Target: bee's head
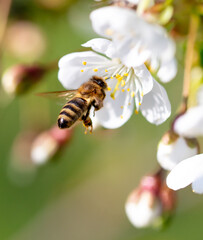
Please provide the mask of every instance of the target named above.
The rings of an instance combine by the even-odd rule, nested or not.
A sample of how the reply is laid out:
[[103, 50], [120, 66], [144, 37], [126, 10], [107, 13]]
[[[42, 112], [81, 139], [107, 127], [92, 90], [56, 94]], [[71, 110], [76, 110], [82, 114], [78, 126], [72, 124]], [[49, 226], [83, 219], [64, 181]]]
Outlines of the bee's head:
[[105, 80], [104, 79], [104, 78], [96, 76], [94, 76], [91, 78], [91, 82], [92, 81], [97, 84], [103, 89], [106, 90], [107, 88], [107, 84]]

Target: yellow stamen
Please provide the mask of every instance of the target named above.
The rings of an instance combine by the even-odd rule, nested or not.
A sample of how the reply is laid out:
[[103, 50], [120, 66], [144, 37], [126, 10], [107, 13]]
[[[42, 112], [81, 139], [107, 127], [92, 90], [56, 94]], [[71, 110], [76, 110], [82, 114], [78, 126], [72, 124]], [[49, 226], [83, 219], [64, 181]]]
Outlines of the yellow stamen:
[[123, 106], [119, 107], [122, 109], [123, 109]]
[[127, 77], [128, 75], [128, 73], [124, 73], [123, 76]]
[[112, 79], [113, 79], [113, 76], [109, 77]]
[[122, 92], [125, 92], [125, 89], [122, 89]]
[[139, 113], [138, 110], [135, 110], [135, 114], [138, 114]]
[[120, 118], [123, 119], [123, 116], [121, 114]]
[[103, 78], [106, 80], [109, 78], [107, 77]]
[[117, 75], [116, 73], [116, 78], [118, 78], [122, 76], [118, 74]]
[[82, 72], [84, 72], [83, 68], [81, 71]]
[[121, 82], [121, 87], [124, 87], [125, 85], [125, 81], [123, 79]]
[[130, 88], [127, 88], [128, 93], [130, 90]]
[[108, 72], [107, 68], [106, 70], [105, 68], [105, 72]]
[[134, 97], [135, 96], [135, 92], [133, 90], [131, 93], [131, 97]]
[[83, 61], [82, 64], [85, 65], [88, 63], [85, 61]]
[[142, 98], [144, 95], [143, 91], [141, 94]]
[[95, 68], [95, 69], [92, 70], [95, 72], [97, 72], [99, 70]]
[[140, 105], [141, 105], [140, 101], [139, 104]]
[[107, 90], [110, 91], [111, 91], [111, 87], [107, 87]]

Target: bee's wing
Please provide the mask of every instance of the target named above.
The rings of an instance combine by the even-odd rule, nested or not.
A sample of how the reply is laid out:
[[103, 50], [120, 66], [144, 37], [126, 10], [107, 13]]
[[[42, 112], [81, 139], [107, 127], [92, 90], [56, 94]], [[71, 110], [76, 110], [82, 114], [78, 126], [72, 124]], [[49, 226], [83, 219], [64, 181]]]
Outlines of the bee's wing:
[[67, 101], [69, 101], [71, 99], [77, 94], [77, 90], [67, 90], [65, 91], [58, 91], [52, 92], [38, 93], [35, 95], [40, 96], [54, 99], [58, 99], [58, 100], [60, 99], [64, 101], [62, 102]]

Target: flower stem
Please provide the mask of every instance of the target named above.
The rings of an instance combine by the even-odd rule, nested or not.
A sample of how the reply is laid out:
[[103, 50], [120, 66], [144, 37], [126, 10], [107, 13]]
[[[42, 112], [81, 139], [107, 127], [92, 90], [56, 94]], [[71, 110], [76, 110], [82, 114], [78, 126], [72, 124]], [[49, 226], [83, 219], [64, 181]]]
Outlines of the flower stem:
[[190, 18], [189, 29], [187, 45], [186, 53], [185, 58], [184, 81], [183, 79], [183, 90], [182, 95], [183, 99], [181, 108], [182, 112], [186, 111], [189, 94], [190, 86], [190, 79], [191, 71], [193, 60], [194, 50], [194, 46], [196, 38], [198, 26], [199, 24], [199, 20], [198, 16], [192, 14]]

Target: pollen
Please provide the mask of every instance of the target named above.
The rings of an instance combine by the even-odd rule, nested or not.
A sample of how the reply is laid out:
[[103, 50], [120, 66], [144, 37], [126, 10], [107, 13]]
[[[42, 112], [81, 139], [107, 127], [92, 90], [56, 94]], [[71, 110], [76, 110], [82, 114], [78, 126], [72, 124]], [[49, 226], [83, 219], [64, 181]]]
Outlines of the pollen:
[[119, 107], [122, 109], [123, 109], [123, 106]]
[[124, 73], [123, 76], [127, 77], [128, 75], [128, 73]]
[[113, 79], [113, 76], [109, 77], [112, 79]]
[[137, 109], [135, 110], [135, 114], [138, 114], [139, 113]]
[[144, 95], [143, 91], [141, 94], [142, 98]]
[[85, 61], [83, 61], [82, 64], [85, 65], [88, 63]]
[[81, 71], [82, 72], [84, 72], [83, 68]]
[[123, 119], [123, 116], [121, 114], [120, 118]]
[[121, 82], [121, 87], [124, 87], [125, 85], [125, 81], [123, 79]]
[[122, 89], [122, 92], [125, 92], [125, 89]]
[[130, 88], [127, 88], [128, 93], [130, 90]]
[[106, 80], [109, 78], [107, 77], [103, 78]]
[[105, 68], [105, 72], [108, 72], [107, 68], [106, 70]]
[[131, 97], [134, 97], [135, 96], [135, 92], [133, 90], [131, 93]]
[[111, 91], [111, 87], [107, 87], [107, 90], [110, 91]]
[[141, 105], [141, 102], [139, 102], [139, 105]]
[[95, 72], [97, 72], [99, 70], [96, 68], [92, 70]]
[[112, 93], [110, 94], [111, 98], [115, 100], [115, 96], [114, 93]]
[[116, 78], [118, 78], [122, 76], [118, 74], [117, 75], [116, 73]]

